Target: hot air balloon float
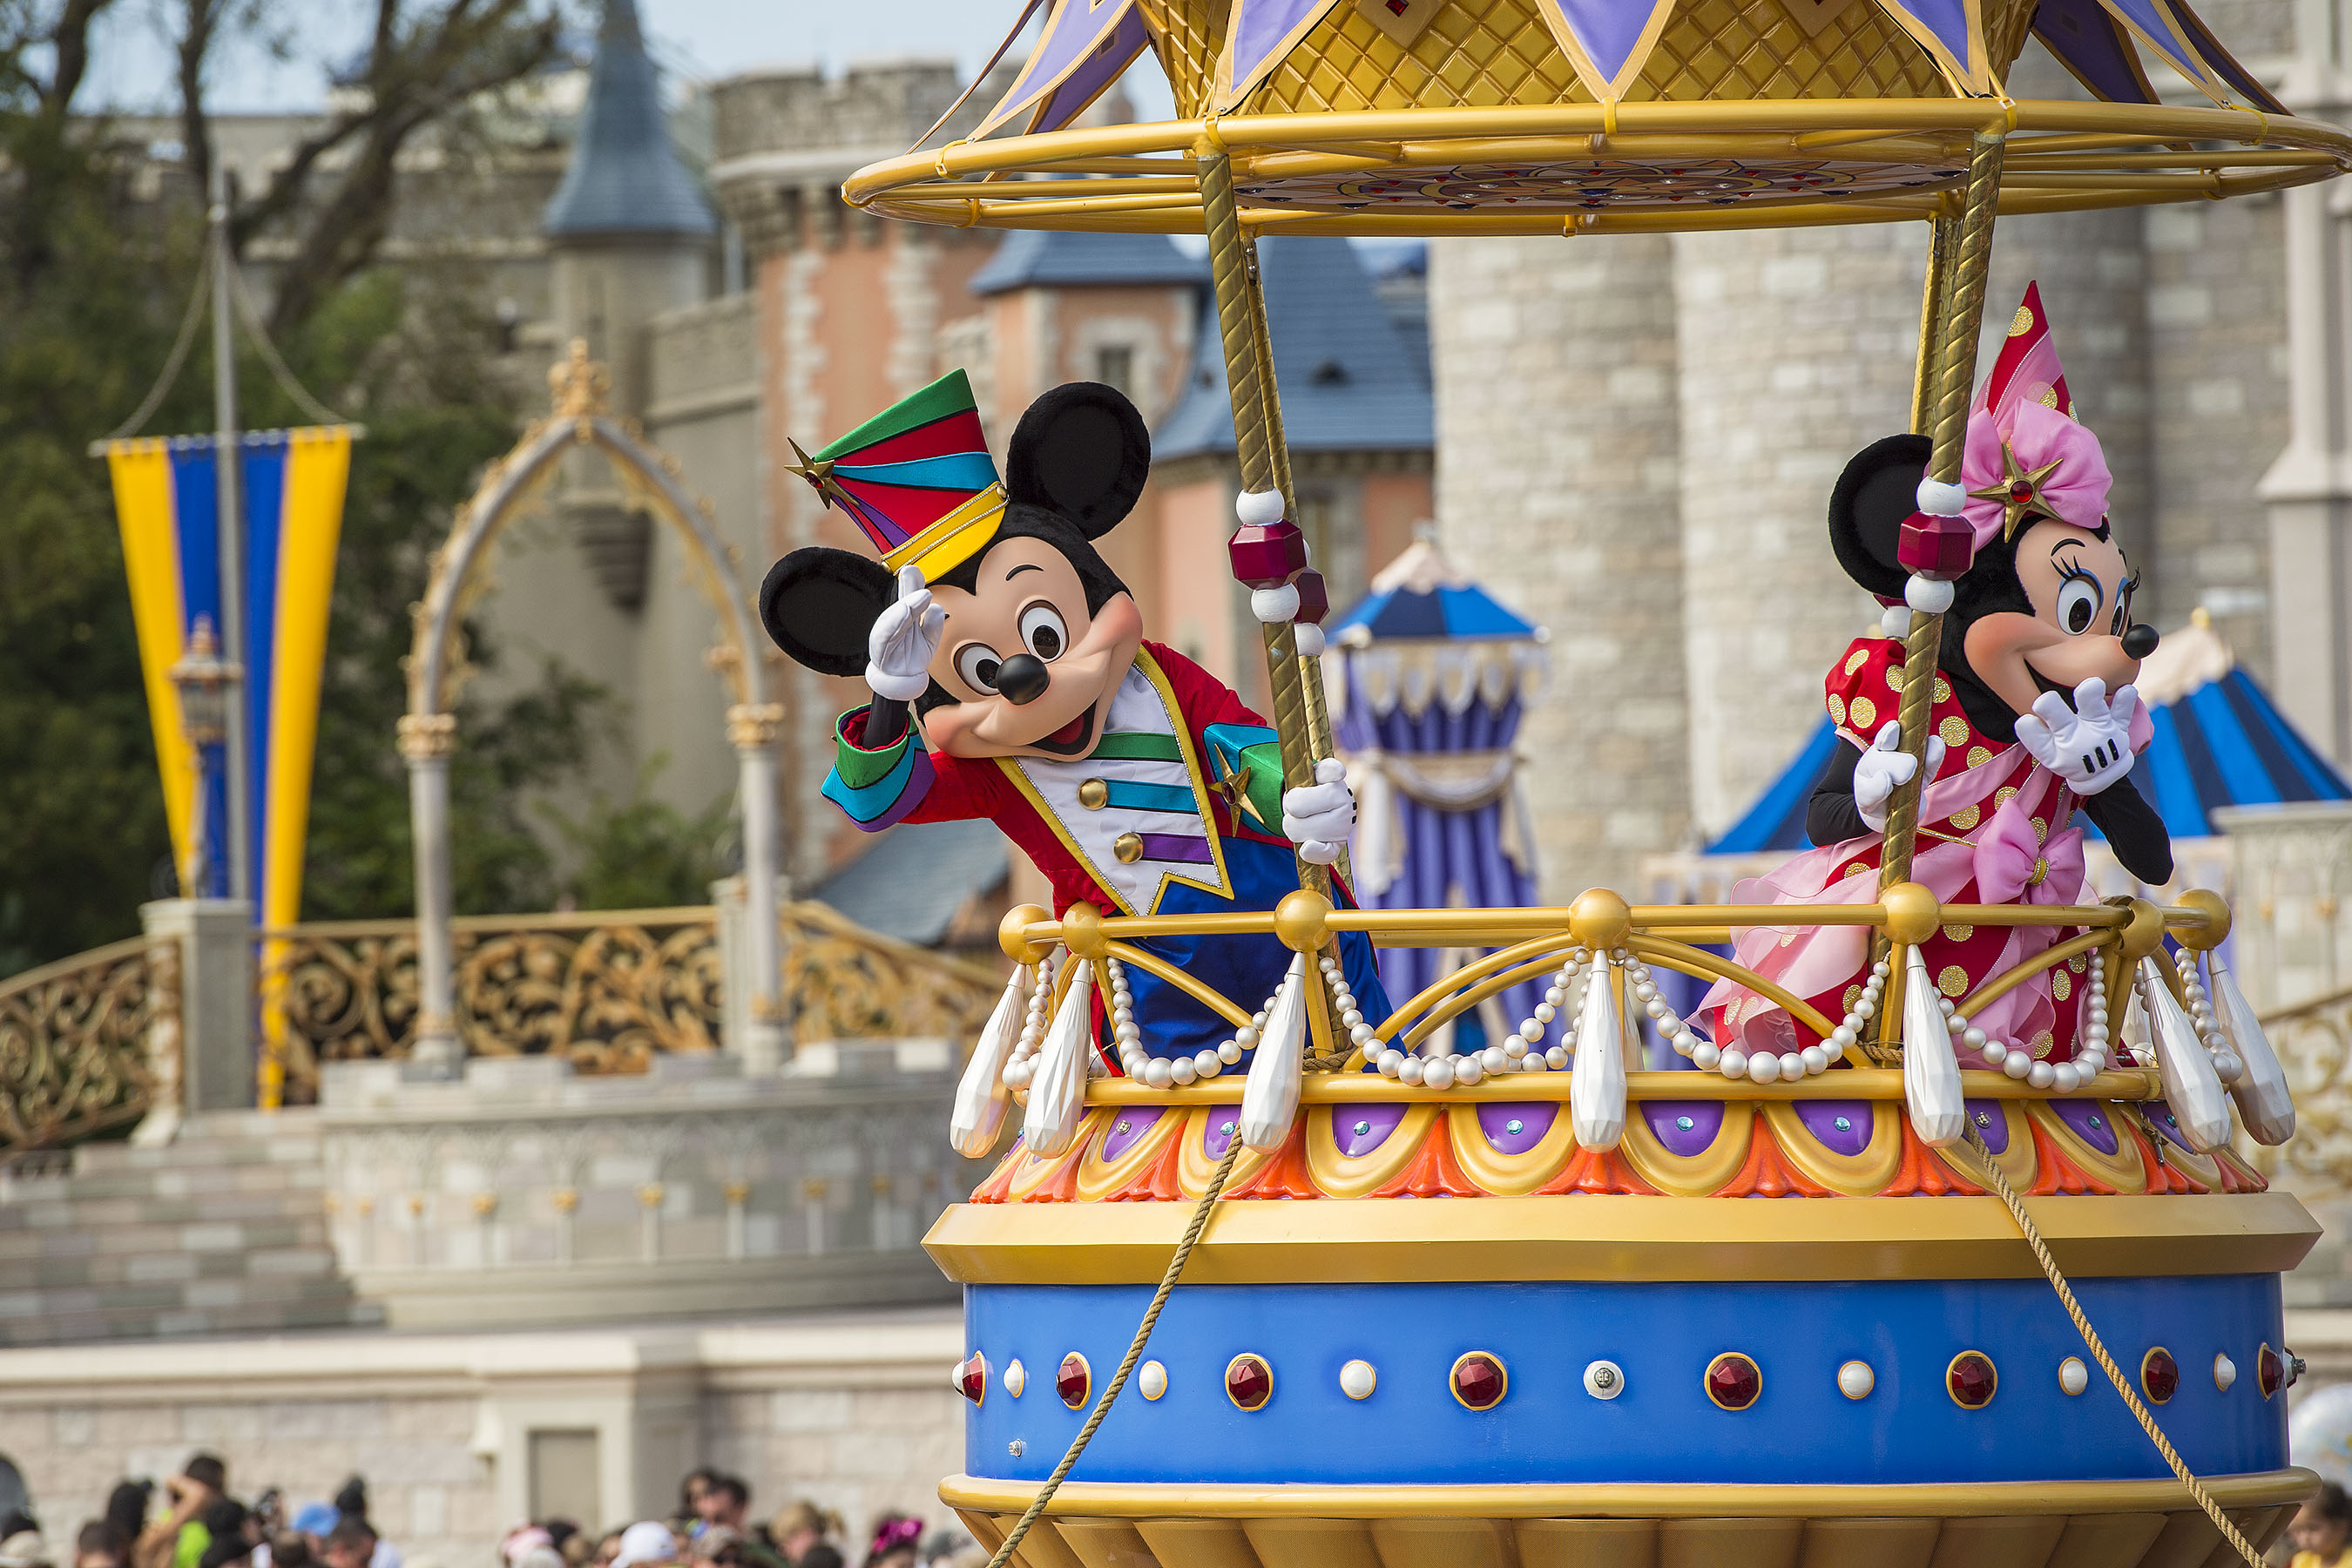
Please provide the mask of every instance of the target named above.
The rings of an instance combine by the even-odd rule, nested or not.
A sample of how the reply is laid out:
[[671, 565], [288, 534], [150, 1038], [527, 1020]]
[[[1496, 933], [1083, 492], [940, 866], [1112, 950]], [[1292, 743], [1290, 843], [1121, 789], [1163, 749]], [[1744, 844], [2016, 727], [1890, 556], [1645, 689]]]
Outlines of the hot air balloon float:
[[[1263, 627], [1269, 715], [1153, 640], [1090, 542], [1118, 524], [1149, 466], [1149, 435], [1107, 387], [1050, 392], [1012, 434], [1001, 479], [956, 377], [814, 452], [803, 471], [866, 529], [875, 551], [779, 563], [762, 608], [788, 653], [873, 688], [843, 724], [830, 795], [859, 822], [990, 816], [1053, 879], [1056, 907], [1013, 910], [1000, 934], [1015, 970], [959, 1087], [950, 1138], [998, 1163], [927, 1241], [966, 1293], [966, 1461], [940, 1493], [997, 1558], [1039, 1568], [1496, 1568], [1620, 1564], [2021, 1568], [2256, 1562], [2317, 1480], [2289, 1463], [2281, 1283], [2318, 1227], [2235, 1152], [2293, 1131], [2284, 1077], [2220, 954], [2231, 913], [2219, 896], [2084, 902], [2082, 819], [2150, 887], [2169, 874], [2164, 826], [2129, 776], [2149, 724], [2130, 682], [2155, 636], [2132, 617], [2132, 518], [2109, 515], [2097, 435], [2074, 419], [2061, 360], [2069, 324], [1985, 290], [1999, 217], [2271, 192], [2352, 168], [2352, 137], [2286, 112], [2181, 0], [1052, 0], [1032, 53], [974, 135], [862, 169], [844, 195], [866, 212], [924, 224], [1206, 235], [1242, 472], [1228, 561]], [[1254, 246], [1265, 234], [1559, 236], [1887, 222], [1916, 223], [1929, 258], [1911, 424], [1855, 457], [1825, 504], [1828, 550], [1886, 609], [1823, 683], [1843, 755], [1809, 806], [1813, 849], [1711, 906], [1643, 907], [1595, 888], [1561, 908], [1360, 904], [1344, 851], [1355, 809], [1322, 694], [1323, 592], [1298, 528]], [[1174, 94], [1169, 122], [1074, 128], [1078, 113], [1149, 48]], [[2003, 84], [2032, 38], [2096, 100], [2016, 100]], [[1455, 954], [1409, 994], [1374, 972], [1382, 947]], [[2153, 55], [2205, 100], [2161, 101], [2143, 63]], [[1448, 1028], [1501, 996], [1519, 1028]], [[1645, 1065], [1644, 1032], [1678, 1052], [1679, 1071]]]

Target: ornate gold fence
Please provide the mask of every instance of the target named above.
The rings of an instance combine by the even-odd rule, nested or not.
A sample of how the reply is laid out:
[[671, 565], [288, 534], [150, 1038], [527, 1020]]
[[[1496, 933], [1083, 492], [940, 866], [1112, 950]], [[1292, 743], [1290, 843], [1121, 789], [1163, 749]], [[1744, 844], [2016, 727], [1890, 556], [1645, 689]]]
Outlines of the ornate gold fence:
[[786, 1020], [797, 1039], [920, 1036], [967, 1037], [976, 1033], [987, 1018], [1005, 981], [1002, 971], [919, 949], [856, 925], [824, 904], [800, 901], [783, 909], [782, 992]]
[[2352, 988], [2264, 1014], [2262, 1021], [2287, 1073], [2296, 1100], [2297, 1122], [2295, 1135], [2281, 1148], [2259, 1151], [2256, 1163], [2268, 1173], [2284, 1170], [2307, 1197], [2352, 1191]]
[[[585, 1074], [642, 1072], [656, 1054], [708, 1052], [719, 1048], [723, 1014], [721, 945], [716, 910], [695, 906], [667, 909], [462, 918], [453, 927], [456, 1023], [468, 1056], [562, 1055]], [[856, 926], [822, 904], [800, 903], [782, 910], [785, 1016], [799, 1038], [970, 1035], [983, 1022], [1003, 980], [984, 968], [915, 948]], [[284, 1026], [279, 1032], [290, 1100], [311, 1099], [320, 1061], [404, 1058], [414, 1043], [418, 1010], [416, 937], [413, 921], [311, 923], [262, 935], [263, 993], [282, 984]]]
[[95, 950], [0, 981], [0, 1155], [57, 1146], [140, 1120], [155, 1098], [159, 1079], [176, 1070], [178, 1015], [177, 943], [141, 936]]

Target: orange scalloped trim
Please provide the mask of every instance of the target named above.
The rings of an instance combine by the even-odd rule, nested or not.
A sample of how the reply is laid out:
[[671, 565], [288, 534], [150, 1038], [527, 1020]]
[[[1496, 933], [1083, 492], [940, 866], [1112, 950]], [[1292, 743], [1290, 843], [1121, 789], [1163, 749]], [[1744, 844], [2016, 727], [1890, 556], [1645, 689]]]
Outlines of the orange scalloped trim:
[[2147, 1192], [2150, 1196], [2179, 1193], [2197, 1195], [2210, 1190], [2191, 1173], [2175, 1165], [2161, 1156], [2161, 1144], [2136, 1126], [2119, 1117], [2112, 1117], [2112, 1121], [2132, 1139], [2147, 1175]]
[[1580, 1145], [1558, 1175], [1538, 1191], [1539, 1195], [1557, 1195], [1581, 1192], [1601, 1194], [1657, 1195], [1657, 1189], [1644, 1181], [1618, 1149], [1601, 1151]]
[[994, 1170], [971, 1194], [969, 1201], [977, 1204], [1001, 1204], [1009, 1201], [1009, 1193], [1017, 1173], [1027, 1153], [1025, 1143], [1016, 1141]]
[[1178, 1128], [1175, 1135], [1167, 1139], [1160, 1156], [1119, 1188], [1110, 1193], [1104, 1201], [1114, 1202], [1144, 1201], [1180, 1201], [1182, 1197], [1180, 1176], [1184, 1135], [1191, 1130], [1189, 1121]]
[[1015, 1201], [1025, 1203], [1066, 1203], [1077, 1201], [1077, 1184], [1084, 1157], [1092, 1142], [1091, 1131], [1059, 1158], [1058, 1167], [1025, 1196]]
[[1451, 1131], [1447, 1118], [1435, 1119], [1414, 1156], [1396, 1175], [1371, 1194], [1374, 1198], [1410, 1197], [1473, 1197], [1487, 1195], [1467, 1174], [1453, 1151]]
[[1747, 1159], [1738, 1175], [1715, 1195], [1721, 1197], [1756, 1196], [1772, 1198], [1792, 1195], [1819, 1198], [1832, 1196], [1830, 1190], [1803, 1176], [1781, 1152], [1765, 1118], [1755, 1118]]
[[2030, 1116], [2026, 1119], [2033, 1137], [2037, 1159], [2037, 1178], [2028, 1195], [2079, 1195], [2086, 1193], [2101, 1195], [2117, 1195], [2119, 1189], [2097, 1178], [2066, 1156], [2054, 1139], [2049, 1136], [2038, 1121]]
[[1903, 1149], [1901, 1162], [1895, 1175], [1880, 1196], [1945, 1195], [1982, 1195], [1984, 1190], [1960, 1175], [1955, 1167], [1920, 1140], [1906, 1113], [1897, 1117]]
[[1316, 1199], [1323, 1195], [1313, 1183], [1307, 1160], [1305, 1116], [1301, 1115], [1295, 1121], [1290, 1134], [1279, 1150], [1258, 1167], [1248, 1178], [1223, 1194], [1225, 1199]]
[[2267, 1190], [2267, 1180], [2237, 1156], [2233, 1150], [2225, 1146], [2213, 1152], [2211, 1155], [2222, 1173], [2225, 1191], [2260, 1193]]

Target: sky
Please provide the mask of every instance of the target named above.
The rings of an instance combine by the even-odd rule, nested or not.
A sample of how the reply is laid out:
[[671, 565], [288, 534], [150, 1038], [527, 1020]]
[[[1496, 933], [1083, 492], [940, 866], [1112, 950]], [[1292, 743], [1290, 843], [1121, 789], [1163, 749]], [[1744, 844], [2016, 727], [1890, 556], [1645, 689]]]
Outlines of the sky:
[[[815, 60], [835, 72], [850, 60], [915, 56], [952, 57], [968, 75], [985, 61], [1019, 10], [1019, 0], [866, 0], [845, 5], [828, 0], [638, 0], [641, 20], [662, 67], [678, 83], [712, 80], [752, 68]], [[331, 66], [357, 53], [373, 8], [366, 0], [280, 0], [280, 15], [300, 15], [302, 26], [279, 55], [257, 46], [235, 50], [216, 63], [210, 95], [216, 111], [301, 110], [321, 103]], [[163, 0], [133, 0], [107, 13], [89, 87], [90, 105], [133, 110], [170, 107], [175, 92], [168, 30], [162, 18]], [[1130, 72], [1129, 89], [1140, 111], [1154, 119], [1168, 112], [1166, 90], [1148, 56]]]

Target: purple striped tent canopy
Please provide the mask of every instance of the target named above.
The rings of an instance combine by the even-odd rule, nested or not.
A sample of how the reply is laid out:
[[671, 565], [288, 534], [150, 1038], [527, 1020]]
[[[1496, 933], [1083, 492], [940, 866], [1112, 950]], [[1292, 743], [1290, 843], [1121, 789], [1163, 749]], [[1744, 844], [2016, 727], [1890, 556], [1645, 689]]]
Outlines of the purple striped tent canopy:
[[[2110, 101], [2154, 103], [2139, 52], [2149, 50], [2214, 100], [2280, 111], [2277, 103], [2183, 0], [2042, 0], [2031, 31], [2092, 93]], [[1148, 17], [1135, 0], [1055, 0], [1040, 37], [1012, 88], [973, 134], [985, 137], [1025, 118], [1030, 132], [1060, 130], [1098, 97], [1151, 43]], [[1589, 92], [1604, 101], [1623, 99], [1635, 88], [1660, 37], [1675, 16], [1678, 0], [1529, 0]], [[1234, 112], [1282, 61], [1323, 33], [1335, 6], [1356, 0], [1234, 0], [1211, 86], [1211, 100], [1218, 112]], [[1984, 96], [2000, 89], [1984, 38], [1984, 0], [1856, 0], [1878, 6], [1930, 56], [1958, 92]]]

